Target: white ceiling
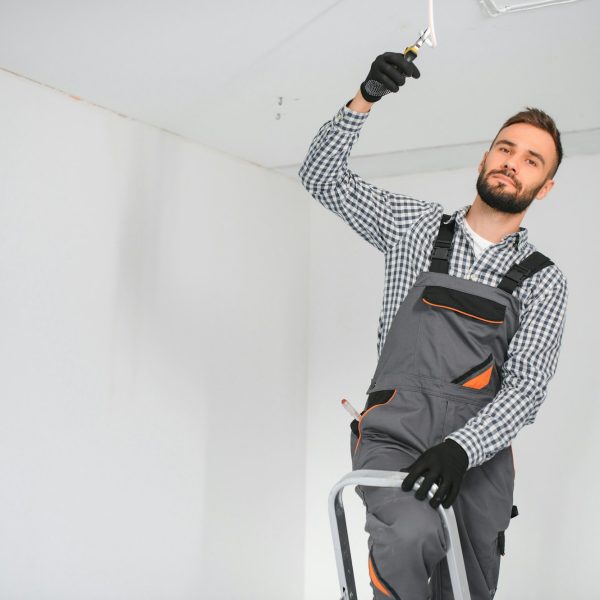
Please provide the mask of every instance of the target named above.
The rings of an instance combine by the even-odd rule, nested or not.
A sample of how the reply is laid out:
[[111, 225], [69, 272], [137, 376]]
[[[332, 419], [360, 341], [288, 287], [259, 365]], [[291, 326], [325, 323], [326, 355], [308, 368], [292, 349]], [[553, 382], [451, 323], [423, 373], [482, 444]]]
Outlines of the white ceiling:
[[[114, 111], [157, 126], [257, 164], [294, 176], [318, 128], [355, 94], [376, 55], [386, 51], [400, 51], [414, 41], [427, 22], [427, 1], [304, 0], [206, 1], [178, 0], [52, 0], [0, 0], [0, 67], [80, 97]], [[417, 60], [423, 76], [376, 103], [353, 153], [353, 163], [364, 176], [388, 176], [405, 172], [472, 165], [506, 117], [528, 105], [542, 108], [554, 117], [563, 134], [566, 155], [600, 151], [600, 99], [598, 27], [600, 23], [600, 0], [589, 0], [496, 17], [487, 16], [476, 0], [434, 1], [438, 48], [424, 48]]]

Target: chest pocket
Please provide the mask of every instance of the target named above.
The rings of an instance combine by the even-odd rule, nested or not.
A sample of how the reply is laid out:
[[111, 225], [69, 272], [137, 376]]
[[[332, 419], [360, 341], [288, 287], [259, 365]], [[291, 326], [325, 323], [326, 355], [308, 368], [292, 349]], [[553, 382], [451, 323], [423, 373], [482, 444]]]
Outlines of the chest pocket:
[[504, 321], [506, 306], [486, 298], [461, 291], [440, 286], [426, 286], [422, 298], [423, 302], [433, 308], [452, 311], [467, 318], [474, 319], [492, 325], [501, 325]]
[[497, 371], [493, 356], [503, 356], [506, 342], [505, 305], [485, 297], [444, 286], [425, 286], [417, 310], [420, 319], [417, 346], [415, 350], [415, 371], [421, 375], [460, 385], [467, 388], [480, 390], [489, 386], [496, 387]]
[[492, 353], [481, 363], [476, 365], [454, 379], [451, 383], [474, 389], [482, 389], [489, 385], [493, 376], [497, 376], [495, 371], [496, 367], [493, 358]]

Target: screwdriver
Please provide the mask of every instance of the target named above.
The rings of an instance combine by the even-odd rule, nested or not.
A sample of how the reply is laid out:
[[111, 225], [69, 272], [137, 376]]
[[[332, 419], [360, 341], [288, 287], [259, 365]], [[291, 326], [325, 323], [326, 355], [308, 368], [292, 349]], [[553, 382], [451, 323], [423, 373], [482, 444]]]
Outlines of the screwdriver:
[[431, 46], [430, 36], [432, 32], [428, 26], [420, 35], [416, 42], [411, 46], [407, 47], [404, 52], [405, 59], [409, 62], [413, 62], [417, 58], [418, 52], [422, 45], [426, 43]]

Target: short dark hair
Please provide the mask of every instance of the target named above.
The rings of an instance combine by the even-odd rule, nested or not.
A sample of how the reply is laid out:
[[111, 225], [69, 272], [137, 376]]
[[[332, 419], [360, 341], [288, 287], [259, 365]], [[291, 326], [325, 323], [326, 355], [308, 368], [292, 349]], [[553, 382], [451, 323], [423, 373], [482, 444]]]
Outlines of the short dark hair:
[[[523, 123], [528, 124], [548, 132], [552, 137], [555, 144], [557, 155], [557, 162], [550, 174], [550, 178], [553, 178], [563, 158], [563, 151], [561, 142], [560, 133], [554, 120], [546, 113], [542, 109], [527, 107], [526, 110], [519, 112], [508, 119], [501, 127], [498, 134], [502, 129], [514, 124]], [[498, 136], [497, 134], [492, 143], [493, 144]]]

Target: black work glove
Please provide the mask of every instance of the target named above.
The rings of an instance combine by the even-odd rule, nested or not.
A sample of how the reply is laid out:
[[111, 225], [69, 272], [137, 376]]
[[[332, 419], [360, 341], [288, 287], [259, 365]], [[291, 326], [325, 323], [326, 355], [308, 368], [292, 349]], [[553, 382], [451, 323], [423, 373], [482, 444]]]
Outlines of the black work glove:
[[426, 451], [408, 468], [409, 472], [402, 484], [402, 490], [411, 491], [416, 481], [420, 476], [424, 476], [424, 480], [420, 487], [415, 494], [416, 499], [424, 500], [433, 483], [438, 484], [439, 488], [429, 503], [436, 510], [441, 502], [444, 508], [450, 507], [458, 495], [461, 483], [468, 466], [468, 457], [462, 446], [452, 439], [448, 439], [442, 443], [432, 447]]
[[397, 92], [400, 86], [404, 85], [406, 77], [412, 77], [416, 79], [420, 78], [420, 73], [417, 67], [411, 62], [407, 61], [403, 53], [387, 52], [378, 56], [372, 64], [366, 79], [360, 86], [360, 90], [364, 99], [370, 102], [376, 102], [383, 96], [391, 92]]

